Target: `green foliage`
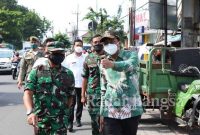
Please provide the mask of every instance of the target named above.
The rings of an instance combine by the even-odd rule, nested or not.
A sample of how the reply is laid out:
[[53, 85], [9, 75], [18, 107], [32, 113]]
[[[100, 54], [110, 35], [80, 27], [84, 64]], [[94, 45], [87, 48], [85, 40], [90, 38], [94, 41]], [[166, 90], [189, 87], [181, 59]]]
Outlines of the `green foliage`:
[[9, 43], [13, 44], [19, 49], [22, 44], [22, 40], [28, 40], [26, 39], [33, 35], [38, 37], [42, 39], [48, 29], [50, 29], [51, 25], [51, 21], [50, 23], [46, 18], [42, 17], [42, 18], [36, 13], [33, 11], [28, 10], [26, 7], [19, 5], [18, 6], [16, 0], [1, 0], [0, 3], [0, 33], [2, 36], [4, 41]]
[[58, 41], [63, 42], [66, 46], [66, 48], [71, 48], [71, 44], [69, 40], [69, 37], [65, 34], [59, 33], [55, 35], [54, 38], [57, 42]]
[[[124, 27], [123, 25], [124, 21], [120, 19], [122, 10], [120, 6], [119, 7], [119, 8], [117, 12], [117, 14], [116, 16], [112, 16], [112, 17], [108, 15], [106, 9], [102, 8], [100, 8], [99, 12], [95, 12], [92, 8], [89, 8], [89, 11], [83, 19], [84, 20], [89, 20], [97, 22], [97, 29], [95, 31], [89, 30], [89, 34], [93, 35], [94, 34], [103, 34], [105, 31], [110, 30], [115, 31], [115, 32], [120, 38], [123, 43], [125, 35], [124, 31]], [[88, 41], [89, 41], [89, 37], [83, 40]]]

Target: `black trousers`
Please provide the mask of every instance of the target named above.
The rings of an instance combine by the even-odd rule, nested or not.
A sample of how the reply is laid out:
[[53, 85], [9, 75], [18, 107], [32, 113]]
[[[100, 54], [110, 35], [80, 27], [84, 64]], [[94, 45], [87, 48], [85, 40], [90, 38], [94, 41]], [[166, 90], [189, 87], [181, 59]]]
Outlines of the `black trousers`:
[[70, 124], [72, 124], [74, 120], [74, 109], [76, 104], [77, 104], [76, 115], [76, 121], [80, 121], [82, 116], [83, 104], [81, 102], [81, 88], [75, 88], [75, 92], [76, 92], [75, 96], [73, 98], [72, 104], [70, 108], [69, 123]]
[[103, 131], [103, 135], [135, 135], [137, 134], [138, 124], [141, 117], [142, 116], [135, 116], [137, 117], [133, 117], [121, 120], [120, 119], [116, 119], [104, 117], [104, 124]]

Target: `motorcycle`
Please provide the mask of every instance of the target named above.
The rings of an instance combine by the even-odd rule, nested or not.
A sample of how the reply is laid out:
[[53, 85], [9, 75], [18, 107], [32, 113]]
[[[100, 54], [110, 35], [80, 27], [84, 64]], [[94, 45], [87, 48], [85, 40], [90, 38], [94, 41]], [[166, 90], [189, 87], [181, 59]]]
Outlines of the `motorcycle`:
[[11, 68], [12, 76], [13, 80], [15, 80], [17, 76], [17, 72], [18, 64], [20, 62], [12, 62]]

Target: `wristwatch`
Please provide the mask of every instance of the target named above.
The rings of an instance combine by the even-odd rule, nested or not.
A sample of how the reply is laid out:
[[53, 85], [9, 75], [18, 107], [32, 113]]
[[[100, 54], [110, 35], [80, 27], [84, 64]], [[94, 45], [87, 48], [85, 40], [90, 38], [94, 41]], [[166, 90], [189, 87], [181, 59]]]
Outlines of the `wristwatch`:
[[28, 116], [33, 113], [33, 109], [29, 109], [28, 111], [27, 109], [26, 115]]

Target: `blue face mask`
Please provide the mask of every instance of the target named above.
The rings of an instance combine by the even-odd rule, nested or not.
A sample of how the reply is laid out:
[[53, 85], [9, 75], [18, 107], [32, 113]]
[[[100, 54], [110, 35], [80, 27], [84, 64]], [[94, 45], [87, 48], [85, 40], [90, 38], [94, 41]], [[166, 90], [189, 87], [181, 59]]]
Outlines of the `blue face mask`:
[[39, 46], [37, 44], [33, 43], [32, 45], [31, 43], [31, 48], [34, 49], [35, 49]]

